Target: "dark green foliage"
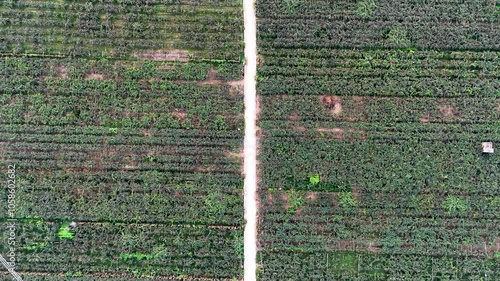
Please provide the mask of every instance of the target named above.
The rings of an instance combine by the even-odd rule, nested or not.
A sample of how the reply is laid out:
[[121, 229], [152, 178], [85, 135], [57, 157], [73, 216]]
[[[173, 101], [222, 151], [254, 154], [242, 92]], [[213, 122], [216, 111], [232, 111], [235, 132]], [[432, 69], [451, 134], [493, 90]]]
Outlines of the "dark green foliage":
[[[110, 1], [70, 1], [0, 1], [0, 167], [16, 164], [17, 193], [15, 214], [19, 221], [16, 240], [16, 270], [26, 280], [125, 280], [188, 279], [239, 280], [243, 274], [243, 182], [239, 152], [243, 144], [243, 87], [239, 86], [242, 79], [243, 21], [241, 1], [116, 0]], [[2, 204], [1, 228], [6, 229], [6, 204]], [[7, 236], [0, 237], [0, 251], [7, 252]], [[75, 229], [65, 231], [69, 221], [77, 222]], [[7, 192], [1, 192], [0, 201], [7, 202]], [[4, 271], [0, 279], [6, 280], [8, 272]]]
[[261, 58], [258, 70], [258, 90], [261, 108], [259, 124], [261, 133], [259, 197], [260, 201], [259, 246], [260, 280], [344, 280], [348, 281], [407, 280], [499, 280], [497, 244], [500, 233], [499, 222], [500, 174], [498, 155], [482, 155], [481, 141], [500, 142], [500, 38], [499, 19], [495, 2], [465, 1], [302, 1], [297, 13], [291, 14], [282, 9], [282, 0], [258, 1], [258, 45]]

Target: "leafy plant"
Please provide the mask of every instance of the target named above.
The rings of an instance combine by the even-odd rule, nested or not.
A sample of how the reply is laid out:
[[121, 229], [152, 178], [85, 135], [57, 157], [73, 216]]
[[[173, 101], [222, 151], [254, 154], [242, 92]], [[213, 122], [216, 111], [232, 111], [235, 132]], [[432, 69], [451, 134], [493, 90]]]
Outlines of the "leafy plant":
[[297, 10], [300, 5], [302, 0], [283, 0], [281, 1], [284, 9], [287, 14], [296, 14], [297, 12]]
[[71, 223], [64, 223], [60, 228], [57, 235], [61, 239], [73, 239], [74, 237], [74, 231], [68, 228], [70, 224]]
[[303, 192], [291, 190], [286, 192], [288, 197], [288, 201], [289, 207], [287, 211], [290, 213], [294, 213], [305, 204], [305, 200], [303, 197]]
[[213, 129], [216, 130], [227, 130], [228, 128], [227, 123], [226, 125], [225, 117], [221, 115], [217, 115], [213, 123]]
[[310, 174], [309, 176], [309, 180], [311, 184], [315, 185], [319, 183], [320, 181], [320, 175], [318, 174], [314, 175]]
[[49, 244], [46, 242], [36, 242], [30, 245], [23, 246], [23, 249], [30, 251], [39, 249], [43, 249]]
[[153, 258], [153, 256], [152, 254], [134, 253], [122, 253], [121, 255], [120, 253], [120, 258], [125, 261], [132, 259], [141, 260], [145, 259], [148, 260]]
[[407, 37], [407, 31], [401, 27], [397, 26], [396, 27], [390, 30], [387, 36], [389, 41], [393, 44], [398, 47], [405, 47], [409, 45], [410, 43], [409, 39]]
[[447, 209], [448, 214], [463, 214], [467, 209], [467, 205], [465, 201], [461, 198], [454, 196], [450, 195], [443, 201], [442, 206], [446, 211]]
[[346, 209], [348, 209], [352, 207], [355, 207], [359, 204], [353, 196], [351, 192], [341, 192], [338, 194], [339, 202], [340, 206], [341, 206]]
[[356, 9], [355, 12], [360, 16], [366, 19], [370, 18], [373, 12], [377, 7], [377, 6], [374, 0], [363, 0], [358, 4]]

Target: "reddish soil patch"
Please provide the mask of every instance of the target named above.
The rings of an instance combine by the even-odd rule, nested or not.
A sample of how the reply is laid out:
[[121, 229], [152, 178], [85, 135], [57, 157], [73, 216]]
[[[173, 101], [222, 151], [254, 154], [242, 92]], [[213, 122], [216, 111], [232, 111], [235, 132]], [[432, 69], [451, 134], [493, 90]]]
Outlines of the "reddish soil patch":
[[289, 198], [286, 192], [282, 192], [281, 198], [284, 202], [284, 205], [283, 205], [286, 210], [287, 210], [292, 207], [290, 205], [288, 202]]
[[260, 95], [257, 95], [256, 98], [256, 120], [259, 120], [260, 119], [261, 105], [261, 100]]
[[151, 136], [152, 135], [150, 131], [151, 130], [143, 130], [144, 137], [145, 136]]
[[319, 128], [315, 130], [320, 133], [330, 133], [332, 134], [334, 138], [339, 139], [343, 139], [344, 137], [344, 130], [340, 128]]
[[243, 175], [244, 175], [244, 148], [241, 148], [237, 151], [239, 152], [229, 152], [231, 151], [224, 152], [224, 156], [228, 158], [232, 158], [237, 159], [240, 164], [240, 174]]
[[455, 108], [451, 106], [447, 105], [443, 106], [441, 106], [439, 107], [439, 111], [446, 117], [452, 117], [457, 116], [458, 112], [459, 111]]
[[366, 98], [362, 96], [353, 96], [353, 101], [357, 103], [365, 103], [365, 100]]
[[289, 120], [292, 121], [300, 121], [301, 119], [298, 113], [296, 112], [294, 112], [289, 115]]
[[382, 248], [382, 244], [379, 244], [371, 242], [368, 245], [368, 251], [372, 253], [378, 253], [380, 252]]
[[419, 122], [426, 123], [430, 122], [430, 117], [431, 117], [430, 113], [428, 113], [424, 114], [419, 120], [421, 121]]
[[268, 193], [267, 194], [267, 203], [271, 204], [274, 200], [273, 194], [270, 192]]
[[324, 106], [329, 109], [332, 114], [337, 115], [341, 114], [342, 112], [342, 108], [341, 101], [340, 97], [336, 96], [328, 95], [326, 95], [321, 97], [321, 101]]
[[86, 80], [87, 79], [91, 79], [102, 80], [104, 79], [104, 75], [102, 74], [93, 73], [85, 75]]
[[255, 127], [255, 131], [257, 139], [257, 144], [258, 142], [258, 138], [266, 136], [262, 133], [262, 131], [259, 125], [260, 115], [261, 110], [260, 105], [260, 96], [258, 95], [256, 95], [256, 99], [255, 116], [255, 120], [256, 122]]
[[68, 76], [68, 71], [66, 66], [60, 66], [56, 67], [57, 69], [57, 77], [63, 78], [67, 78]]
[[307, 129], [303, 126], [292, 126], [291, 128], [296, 131], [304, 131]]
[[176, 117], [178, 119], [185, 119], [187, 115], [188, 114], [184, 111], [179, 109], [175, 109], [172, 113], [171, 111], [172, 116]]
[[265, 57], [261, 55], [257, 55], [256, 65], [259, 66], [257, 65], [263, 64], [265, 60], [264, 58]]
[[495, 240], [495, 245], [488, 245], [485, 243], [482, 245], [462, 245], [461, 244], [460, 249], [465, 252], [476, 253], [482, 253], [489, 256], [493, 256], [494, 253], [499, 252], [500, 252], [500, 238]]
[[307, 193], [305, 198], [309, 200], [314, 201], [317, 199], [317, 192], [314, 192], [311, 191], [307, 192]]
[[128, 170], [136, 169], [138, 166], [130, 164], [126, 164], [128, 165], [123, 166], [123, 169]]
[[141, 59], [157, 61], [177, 61], [186, 62], [190, 60], [190, 59], [188, 51], [184, 50], [179, 50], [176, 49], [172, 50], [161, 50], [151, 51], [143, 53], [138, 54], [134, 54], [134, 57]]
[[243, 90], [244, 88], [244, 80], [239, 80], [235, 81], [229, 81], [225, 83], [230, 86], [229, 93], [232, 95], [242, 94], [243, 96], [244, 92]]

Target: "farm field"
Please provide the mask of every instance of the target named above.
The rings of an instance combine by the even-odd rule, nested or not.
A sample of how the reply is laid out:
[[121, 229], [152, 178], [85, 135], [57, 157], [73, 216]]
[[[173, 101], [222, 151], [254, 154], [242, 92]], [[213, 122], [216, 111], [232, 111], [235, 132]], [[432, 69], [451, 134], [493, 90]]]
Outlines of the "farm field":
[[500, 280], [500, 162], [497, 151], [490, 155], [482, 154], [481, 142], [493, 142], [496, 149], [500, 140], [500, 33], [498, 1], [395, 1], [383, 0], [341, 1], [257, 0], [258, 82], [260, 140], [259, 163], [259, 233], [258, 280], [433, 280]]
[[[242, 4], [238, 1], [185, 0], [113, 1], [1, 1], [0, 8], [0, 155], [2, 185], [0, 223], [0, 252], [9, 261], [8, 219], [15, 219], [15, 270], [26, 280], [239, 280], [243, 275], [243, 196], [242, 155], [244, 131], [243, 106], [243, 25]], [[15, 179], [15, 209], [8, 208], [9, 191], [8, 179]], [[11, 280], [8, 270], [1, 267], [0, 280]], [[75, 230], [65, 230], [72, 221], [76, 222]]]

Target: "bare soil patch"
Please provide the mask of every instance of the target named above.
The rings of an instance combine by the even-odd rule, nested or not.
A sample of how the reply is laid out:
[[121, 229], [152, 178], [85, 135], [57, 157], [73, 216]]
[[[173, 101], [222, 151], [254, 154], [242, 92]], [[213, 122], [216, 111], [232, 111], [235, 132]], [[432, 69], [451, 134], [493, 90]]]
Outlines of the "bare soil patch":
[[325, 96], [321, 96], [321, 101], [324, 106], [329, 109], [332, 114], [337, 115], [338, 115], [342, 113], [342, 108], [341, 101], [340, 97], [331, 95], [323, 95]]
[[171, 112], [172, 116], [174, 116], [176, 118], [181, 120], [186, 118], [187, 114], [184, 110], [179, 109], [175, 109], [175, 110]]
[[234, 81], [229, 81], [225, 83], [230, 86], [230, 88], [229, 92], [231, 95], [244, 94], [244, 90], [243, 92], [244, 86], [244, 80], [238, 80]]
[[134, 55], [133, 56], [139, 59], [151, 60], [156, 61], [177, 61], [186, 62], [190, 60], [189, 53], [188, 51], [184, 50], [172, 49], [174, 50], [161, 50], [151, 51], [143, 53], [138, 53], [140, 54], [134, 53]]
[[224, 156], [228, 158], [230, 158], [237, 159], [240, 164], [241, 164], [240, 169], [240, 174], [243, 175], [244, 175], [244, 148], [242, 147], [240, 148], [239, 148], [237, 152], [233, 151], [230, 151], [224, 152]]
[[315, 201], [317, 198], [317, 192], [309, 191], [306, 194], [306, 199], [313, 201]]
[[451, 106], [447, 105], [444, 105], [439, 107], [439, 111], [446, 117], [454, 117], [458, 115], [458, 109], [455, 108]]
[[102, 80], [105, 78], [103, 74], [93, 73], [85, 75], [86, 80], [87, 79], [91, 79]]
[[67, 78], [68, 76], [68, 71], [66, 66], [61, 66], [63, 65], [56, 67], [57, 71], [57, 77], [63, 78]]
[[319, 128], [315, 130], [320, 133], [327, 133], [332, 134], [333, 137], [337, 139], [343, 139], [344, 137], [344, 130], [340, 128]]
[[290, 114], [288, 119], [291, 121], [300, 121], [301, 119], [298, 113], [297, 112], [293, 112]]
[[426, 113], [419, 119], [421, 123], [429, 123], [430, 121], [431, 116], [430, 113]]

